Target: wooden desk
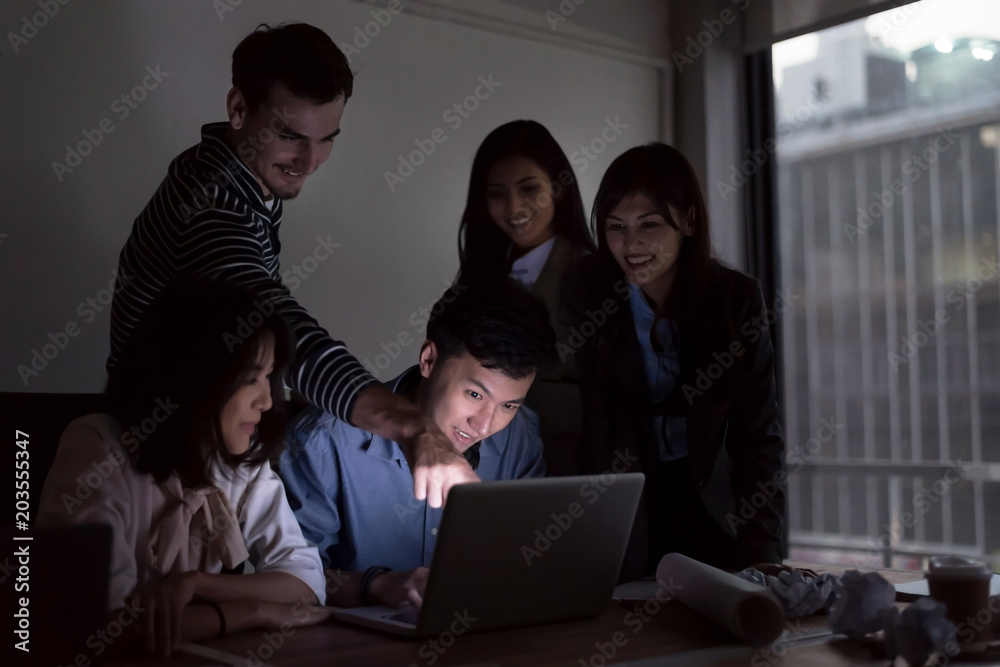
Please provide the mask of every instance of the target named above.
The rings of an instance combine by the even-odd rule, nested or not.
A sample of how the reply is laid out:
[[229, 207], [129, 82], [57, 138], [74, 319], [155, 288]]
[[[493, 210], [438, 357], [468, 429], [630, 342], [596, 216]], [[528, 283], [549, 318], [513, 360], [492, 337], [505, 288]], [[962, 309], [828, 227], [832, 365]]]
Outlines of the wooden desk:
[[[843, 666], [862, 664], [886, 666], [886, 659], [874, 659], [868, 649], [847, 640], [825, 637], [810, 639], [809, 634], [825, 629], [828, 617], [824, 615], [788, 621], [785, 634], [770, 647], [756, 648], [739, 644], [729, 634], [677, 602], [635, 601], [612, 603], [604, 614], [593, 619], [459, 636], [451, 647], [434, 649], [430, 641], [400, 639], [374, 631], [338, 623], [291, 630], [284, 634], [280, 631], [248, 631], [200, 644], [246, 658], [252, 656], [272, 667], [299, 667], [322, 665], [377, 667], [384, 665], [410, 667], [471, 665], [599, 667], [628, 661], [629, 667], [645, 667], [655, 665], [702, 665], [766, 667], [777, 665]], [[892, 583], [900, 583], [921, 578], [921, 573], [879, 570]], [[151, 665], [207, 665], [208, 660], [183, 657], [172, 661], [142, 662]], [[842, 568], [807, 565], [818, 572], [842, 572]]]

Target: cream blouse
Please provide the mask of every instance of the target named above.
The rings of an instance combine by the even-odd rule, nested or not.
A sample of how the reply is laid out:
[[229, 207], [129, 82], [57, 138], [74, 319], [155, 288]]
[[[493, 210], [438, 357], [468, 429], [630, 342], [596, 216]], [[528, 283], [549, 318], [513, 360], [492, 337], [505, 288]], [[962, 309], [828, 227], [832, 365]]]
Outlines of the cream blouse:
[[38, 525], [104, 523], [111, 526], [113, 533], [109, 611], [123, 606], [125, 599], [147, 583], [175, 572], [196, 570], [218, 574], [224, 565], [232, 569], [248, 557], [256, 572], [281, 571], [297, 576], [313, 590], [321, 604], [325, 603], [325, 579], [317, 548], [306, 540], [288, 504], [281, 481], [267, 464], [233, 469], [218, 458], [210, 465], [211, 488], [196, 490], [182, 487], [176, 474], [156, 485], [152, 476], [132, 469], [128, 452], [120, 442], [121, 426], [108, 414], [93, 414], [73, 420], [62, 434], [56, 456], [43, 487], [38, 519]]

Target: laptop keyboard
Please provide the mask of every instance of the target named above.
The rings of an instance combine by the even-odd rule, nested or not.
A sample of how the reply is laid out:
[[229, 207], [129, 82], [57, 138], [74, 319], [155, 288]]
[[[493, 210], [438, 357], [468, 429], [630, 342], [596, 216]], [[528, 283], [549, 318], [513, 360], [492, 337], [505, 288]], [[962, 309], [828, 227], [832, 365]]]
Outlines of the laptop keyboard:
[[395, 614], [390, 617], [390, 620], [409, 624], [415, 626], [417, 626], [419, 614], [415, 612], [409, 613], [401, 613]]

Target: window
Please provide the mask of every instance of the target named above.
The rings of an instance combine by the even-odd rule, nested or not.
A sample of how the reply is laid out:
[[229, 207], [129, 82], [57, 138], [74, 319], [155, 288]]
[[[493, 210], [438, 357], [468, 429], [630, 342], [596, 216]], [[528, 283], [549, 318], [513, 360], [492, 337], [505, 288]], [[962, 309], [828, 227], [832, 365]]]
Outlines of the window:
[[799, 297], [785, 313], [781, 324], [784, 401], [788, 449], [791, 558], [844, 562], [865, 568], [884, 566], [918, 568], [925, 553], [980, 555], [1000, 565], [1000, 266], [998, 262], [1000, 181], [1000, 3], [966, 0], [926, 0], [773, 45], [777, 147], [778, 248], [781, 287]]

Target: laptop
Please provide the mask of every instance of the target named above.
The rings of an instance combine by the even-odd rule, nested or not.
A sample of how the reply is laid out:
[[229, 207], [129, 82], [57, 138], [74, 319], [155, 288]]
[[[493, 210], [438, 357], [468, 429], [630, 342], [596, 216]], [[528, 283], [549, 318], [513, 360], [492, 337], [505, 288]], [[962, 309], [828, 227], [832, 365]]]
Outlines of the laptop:
[[338, 620], [405, 636], [432, 637], [447, 631], [457, 634], [598, 616], [606, 608], [613, 595], [644, 482], [643, 473], [496, 481], [455, 486], [449, 491], [422, 605], [418, 611], [412, 607], [376, 606], [334, 609], [333, 615]]

